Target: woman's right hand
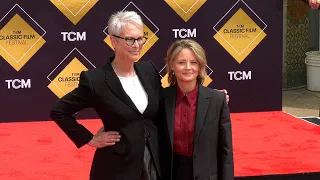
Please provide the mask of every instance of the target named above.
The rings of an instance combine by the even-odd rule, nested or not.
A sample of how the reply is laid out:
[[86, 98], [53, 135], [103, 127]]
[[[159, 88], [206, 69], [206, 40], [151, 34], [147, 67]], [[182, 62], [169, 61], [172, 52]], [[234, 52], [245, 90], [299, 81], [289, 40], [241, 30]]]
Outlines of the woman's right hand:
[[92, 147], [99, 148], [103, 148], [103, 147], [115, 145], [116, 143], [120, 141], [121, 135], [120, 137], [119, 132], [115, 131], [109, 131], [105, 132], [104, 129], [104, 127], [101, 127], [99, 130], [89, 142], [88, 145]]

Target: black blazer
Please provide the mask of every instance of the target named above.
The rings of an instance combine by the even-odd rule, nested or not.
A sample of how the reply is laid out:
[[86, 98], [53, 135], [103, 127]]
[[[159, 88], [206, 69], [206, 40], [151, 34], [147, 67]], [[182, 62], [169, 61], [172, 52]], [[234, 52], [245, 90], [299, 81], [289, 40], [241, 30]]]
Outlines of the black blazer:
[[90, 180], [103, 180], [107, 179], [114, 180], [139, 180], [143, 165], [145, 140], [148, 140], [151, 148], [151, 153], [155, 161], [157, 170], [160, 172], [157, 130], [157, 126], [154, 118], [158, 110], [159, 102], [160, 78], [158, 72], [150, 61], [141, 61], [134, 64], [135, 70], [148, 96], [148, 105], [143, 114], [140, 113], [124, 90], [111, 65], [112, 58], [103, 68], [98, 68], [87, 71], [83, 71], [80, 76], [79, 86], [71, 92], [60, 99], [53, 107], [50, 114], [52, 118], [56, 123], [67, 135], [75, 144], [79, 148], [86, 144], [92, 139], [93, 135], [83, 126], [77, 122], [73, 115], [77, 112], [85, 108], [93, 108], [100, 117], [105, 128], [105, 131], [118, 131], [121, 136], [121, 140], [115, 145], [96, 149], [93, 160], [90, 175]]
[[[234, 168], [231, 125], [229, 109], [226, 103], [226, 97], [224, 93], [199, 85], [199, 89], [197, 99], [196, 117], [195, 122], [194, 141], [193, 164], [193, 172], [195, 180], [233, 180], [234, 174]], [[165, 144], [165, 141], [161, 142], [161, 146], [167, 150], [162, 152], [164, 156], [168, 157], [166, 162], [163, 162], [164, 172], [166, 179], [171, 179], [174, 132], [174, 118], [176, 102], [176, 86], [166, 88], [163, 92], [164, 98], [160, 106], [162, 112], [159, 111], [158, 118], [162, 119], [166, 119], [165, 123], [161, 126], [168, 132], [163, 134], [162, 138], [170, 143]]]

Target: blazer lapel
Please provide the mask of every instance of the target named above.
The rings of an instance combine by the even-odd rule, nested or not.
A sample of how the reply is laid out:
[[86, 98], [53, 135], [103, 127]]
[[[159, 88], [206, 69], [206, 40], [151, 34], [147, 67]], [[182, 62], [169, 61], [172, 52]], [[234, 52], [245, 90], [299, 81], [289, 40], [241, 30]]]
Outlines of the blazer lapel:
[[148, 97], [148, 103], [147, 107], [144, 112], [143, 114], [146, 114], [148, 110], [150, 107], [152, 100], [154, 96], [152, 96], [152, 93], [154, 93], [152, 87], [151, 88], [152, 83], [148, 81], [148, 77], [146, 72], [145, 71], [142, 67], [135, 63], [134, 66], [136, 72], [142, 85], [146, 92]]
[[170, 138], [171, 146], [171, 148], [173, 148], [174, 130], [174, 120], [175, 116], [176, 98], [176, 86], [168, 88], [167, 87], [168, 92], [168, 96], [165, 101], [166, 117], [165, 115], [167, 122], [168, 130]]
[[203, 123], [205, 119], [205, 117], [209, 103], [210, 92], [204, 87], [201, 85], [199, 85], [199, 89], [197, 103], [196, 116], [195, 123], [194, 140], [194, 144], [196, 143], [199, 137], [199, 135], [201, 131]]
[[119, 79], [112, 68], [111, 61], [110, 61], [103, 67], [106, 73], [105, 78], [105, 82], [108, 86], [118, 98], [124, 102], [130, 107], [134, 110], [140, 113], [130, 98], [126, 93], [123, 88]]

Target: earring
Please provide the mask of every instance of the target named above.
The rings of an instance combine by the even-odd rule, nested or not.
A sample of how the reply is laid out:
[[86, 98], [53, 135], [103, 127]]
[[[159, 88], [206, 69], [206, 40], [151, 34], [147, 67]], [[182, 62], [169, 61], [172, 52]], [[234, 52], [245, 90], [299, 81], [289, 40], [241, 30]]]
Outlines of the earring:
[[174, 77], [175, 74], [173, 70], [172, 74]]

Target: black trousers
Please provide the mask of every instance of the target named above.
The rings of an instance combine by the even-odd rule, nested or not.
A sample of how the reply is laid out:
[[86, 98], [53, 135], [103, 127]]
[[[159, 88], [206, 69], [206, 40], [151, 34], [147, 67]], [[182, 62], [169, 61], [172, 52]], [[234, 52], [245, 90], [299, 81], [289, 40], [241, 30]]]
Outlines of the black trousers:
[[172, 174], [173, 180], [193, 180], [193, 159], [192, 157], [177, 155], [178, 154], [173, 154], [173, 169]]

